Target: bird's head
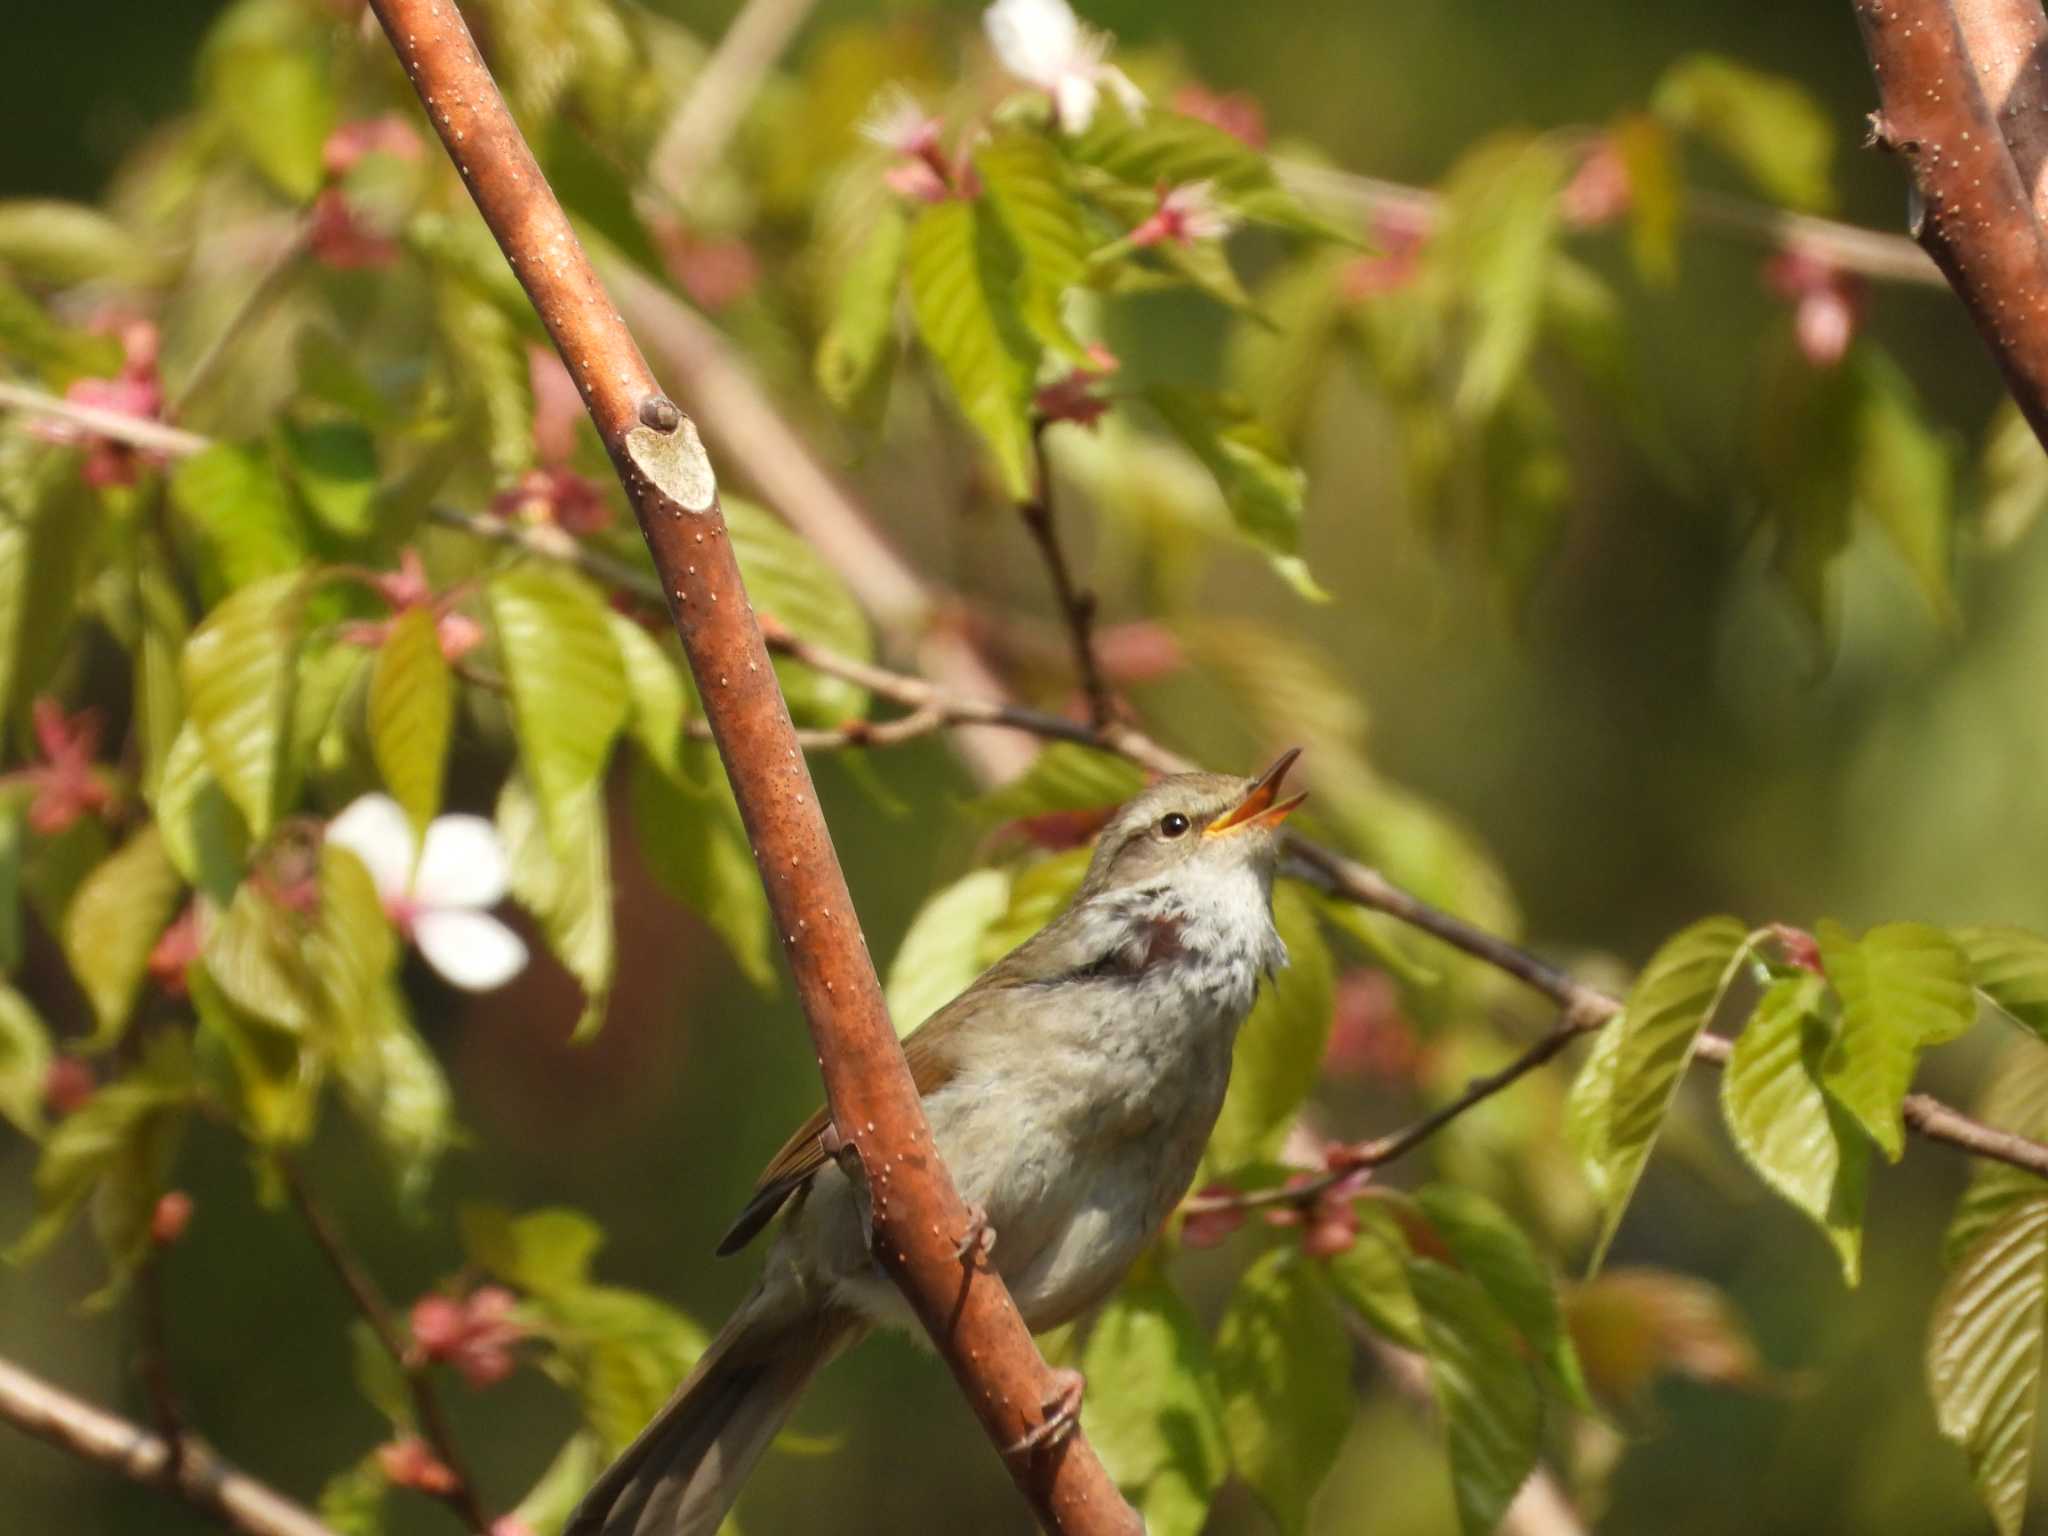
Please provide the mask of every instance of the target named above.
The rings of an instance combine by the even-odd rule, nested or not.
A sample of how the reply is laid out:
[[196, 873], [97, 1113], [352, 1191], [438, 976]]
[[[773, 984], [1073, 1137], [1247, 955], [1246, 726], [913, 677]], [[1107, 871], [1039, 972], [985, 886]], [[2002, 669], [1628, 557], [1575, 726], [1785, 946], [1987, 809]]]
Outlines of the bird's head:
[[1307, 796], [1280, 797], [1281, 784], [1300, 751], [1290, 748], [1255, 778], [1205, 773], [1178, 774], [1161, 779], [1123, 805], [1101, 831], [1081, 893], [1083, 898], [1184, 876], [1246, 866], [1269, 878], [1279, 859], [1281, 823]]

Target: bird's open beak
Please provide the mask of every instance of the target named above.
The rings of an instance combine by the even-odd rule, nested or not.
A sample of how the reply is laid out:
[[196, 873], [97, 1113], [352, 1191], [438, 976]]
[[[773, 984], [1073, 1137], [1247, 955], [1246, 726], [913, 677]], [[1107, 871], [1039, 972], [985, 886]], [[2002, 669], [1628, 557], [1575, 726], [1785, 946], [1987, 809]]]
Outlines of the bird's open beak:
[[1214, 836], [1249, 826], [1275, 828], [1307, 798], [1304, 792], [1275, 803], [1281, 784], [1291, 766], [1300, 754], [1300, 749], [1294, 748], [1286, 751], [1257, 779], [1241, 801], [1205, 827], [1205, 835]]

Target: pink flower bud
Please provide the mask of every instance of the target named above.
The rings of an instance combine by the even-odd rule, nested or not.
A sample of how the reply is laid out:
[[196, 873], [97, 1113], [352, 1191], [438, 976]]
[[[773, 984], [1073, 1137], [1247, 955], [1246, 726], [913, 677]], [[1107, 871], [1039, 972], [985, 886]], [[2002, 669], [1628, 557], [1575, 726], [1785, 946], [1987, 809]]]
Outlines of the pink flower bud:
[[152, 1243], [159, 1247], [167, 1247], [177, 1242], [188, 1226], [194, 1210], [194, 1202], [188, 1194], [179, 1190], [172, 1190], [161, 1196], [153, 1209], [150, 1225], [150, 1236]]

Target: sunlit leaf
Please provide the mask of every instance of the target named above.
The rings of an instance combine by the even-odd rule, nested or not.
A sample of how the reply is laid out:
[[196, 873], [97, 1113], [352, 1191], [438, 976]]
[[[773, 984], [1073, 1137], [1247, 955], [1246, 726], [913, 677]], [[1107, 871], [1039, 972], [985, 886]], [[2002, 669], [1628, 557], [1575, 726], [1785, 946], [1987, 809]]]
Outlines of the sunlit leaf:
[[1955, 929], [1951, 935], [1965, 955], [1972, 985], [1999, 1010], [2040, 1038], [2048, 1041], [2048, 938], [2016, 928], [1988, 926]]
[[463, 277], [447, 276], [435, 288], [435, 312], [453, 389], [478, 427], [494, 478], [501, 484], [511, 483], [534, 464], [533, 395], [524, 339], [506, 313]]
[[1613, 1236], [1647, 1162], [1700, 1033], [1705, 1029], [1744, 949], [1748, 930], [1733, 917], [1716, 917], [1694, 924], [1663, 945], [1642, 972], [1628, 997], [1623, 1016], [1605, 1028], [1615, 1038], [1613, 1064], [1604, 1110], [1587, 1101], [1573, 1118], [1582, 1122], [1577, 1142], [1599, 1168], [1605, 1213], [1594, 1257], [1595, 1268]]
[[1305, 597], [1320, 599], [1325, 596], [1301, 561], [1302, 520], [1306, 495], [1306, 475], [1292, 460], [1281, 441], [1251, 415], [1243, 402], [1163, 384], [1148, 389], [1145, 397], [1184, 445], [1210, 470], [1224, 496], [1237, 529], [1247, 542], [1266, 553], [1277, 572]]
[[1009, 909], [1010, 875], [1002, 869], [974, 870], [930, 896], [912, 920], [889, 967], [885, 987], [890, 1014], [899, 1035], [906, 1034], [967, 988], [981, 971], [980, 954], [983, 939], [991, 925]]
[[[312, 1134], [329, 1059], [315, 1037], [249, 1011], [231, 998], [217, 982], [209, 966], [201, 965], [188, 971], [189, 996], [198, 1019], [197, 1039], [210, 1084], [221, 1091], [212, 1097], [232, 1108], [241, 1133], [261, 1148], [291, 1147], [303, 1144]], [[303, 1007], [313, 1007], [309, 982]]]
[[1683, 190], [1676, 148], [1665, 126], [1651, 115], [1627, 114], [1610, 128], [1613, 146], [1622, 163], [1628, 186], [1630, 252], [1638, 272], [1649, 282], [1666, 285], [1675, 278], [1678, 258], [1677, 230]]
[[417, 1207], [442, 1157], [458, 1140], [451, 1089], [440, 1063], [405, 1015], [404, 1002], [395, 984], [388, 981], [373, 993], [367, 1018], [368, 1047], [342, 1064], [341, 1083], [357, 1115], [369, 1128], [396, 1173], [400, 1200]]
[[25, 1136], [39, 1139], [44, 1133], [43, 1099], [49, 1066], [54, 1054], [48, 1030], [30, 1003], [10, 985], [0, 982], [0, 1114]]
[[1823, 1090], [1822, 1066], [1829, 1044], [1829, 1028], [1820, 1011], [1825, 990], [1821, 977], [1803, 974], [1774, 981], [1736, 1041], [1722, 1081], [1721, 1106], [1735, 1143], [1766, 1183], [1814, 1220], [1837, 1251], [1847, 1283], [1855, 1285], [1859, 1276], [1869, 1144], [1858, 1124]]
[[1070, 352], [1079, 351], [1061, 316], [1063, 294], [1080, 283], [1085, 268], [1088, 242], [1074, 199], [1065, 184], [1061, 157], [1047, 136], [1031, 129], [1004, 129], [974, 150], [973, 163], [1021, 262], [1025, 316], [1042, 344]]
[[605, 1239], [599, 1226], [584, 1213], [564, 1208], [543, 1209], [516, 1216], [497, 1206], [469, 1205], [459, 1212], [458, 1226], [469, 1261], [495, 1278], [542, 1297], [558, 1297], [587, 1286], [591, 1262]]
[[1307, 1261], [1286, 1248], [1264, 1254], [1240, 1279], [1218, 1325], [1213, 1356], [1223, 1405], [1223, 1425], [1233, 1467], [1286, 1536], [1296, 1536], [1306, 1528], [1309, 1504], [1336, 1457], [1351, 1419], [1350, 1343], [1322, 1279]]
[[250, 878], [239, 886], [229, 907], [211, 922], [203, 944], [207, 970], [227, 1000], [241, 1011], [276, 1028], [303, 1035], [317, 1018], [321, 1002], [300, 925], [260, 878]]
[[321, 1521], [341, 1536], [385, 1536], [384, 1506], [389, 1484], [376, 1454], [372, 1452], [328, 1478], [321, 1489], [315, 1505]]
[[1868, 345], [1857, 349], [1851, 361], [1864, 378], [1859, 433], [1861, 446], [1856, 478], [1859, 507], [1884, 533], [1909, 572], [1930, 612], [1941, 622], [1953, 625], [1957, 616], [1951, 581], [1955, 511], [1953, 504], [1955, 472], [1950, 444], [1931, 425], [1905, 373], [1884, 353]]
[[384, 783], [421, 836], [440, 808], [444, 768], [452, 733], [455, 699], [454, 679], [441, 650], [433, 612], [417, 606], [395, 617], [378, 651], [368, 690], [366, 718], [371, 750]]
[[2006, 399], [1995, 410], [1984, 441], [1981, 470], [1983, 485], [1976, 519], [1987, 545], [1995, 549], [2011, 548], [2035, 525], [2044, 509], [2048, 509], [2048, 456], [2016, 404]]
[[1310, 902], [1301, 892], [1285, 885], [1274, 890], [1274, 918], [1289, 951], [1290, 963], [1262, 987], [1259, 998], [1237, 1037], [1228, 1092], [1210, 1139], [1207, 1157], [1213, 1170], [1227, 1173], [1238, 1165], [1276, 1155], [1294, 1116], [1318, 1078], [1330, 1024], [1335, 972]]
[[[842, 580], [808, 541], [757, 503], [729, 495], [721, 501], [733, 549], [756, 612], [778, 619], [789, 629], [820, 646], [861, 662], [873, 658], [873, 641], [866, 618]], [[805, 724], [836, 725], [867, 714], [867, 692], [853, 683], [804, 667], [790, 658], [777, 658], [773, 664], [794, 718]]]
[[268, 577], [300, 571], [310, 557], [309, 536], [287, 487], [264, 450], [256, 446], [221, 443], [180, 461], [171, 473], [170, 490], [174, 506], [204, 536], [224, 586], [235, 590]]
[[836, 301], [816, 355], [815, 374], [820, 390], [839, 410], [869, 420], [878, 419], [886, 394], [897, 345], [896, 309], [907, 248], [908, 223], [899, 207], [891, 203], [879, 213], [841, 276]]
[[766, 898], [737, 809], [722, 779], [701, 787], [684, 774], [671, 777], [645, 762], [635, 762], [631, 778], [633, 820], [641, 851], [655, 877], [708, 923], [726, 945], [741, 970], [755, 985], [768, 990], [775, 982], [775, 950]]
[[2024, 1522], [2039, 1416], [2044, 1350], [2044, 1323], [2048, 1323], [2048, 1194], [2039, 1194], [2013, 1205], [1974, 1245], [1950, 1274], [1934, 1306], [1927, 1351], [1928, 1374], [1941, 1433], [1964, 1447], [1978, 1488], [2002, 1536], [2018, 1536]]
[[1091, 1386], [1083, 1404], [1083, 1429], [1119, 1486], [1144, 1516], [1148, 1536], [1200, 1536], [1212, 1500], [1229, 1469], [1217, 1380], [1205, 1334], [1184, 1301], [1162, 1282], [1127, 1285], [1104, 1307], [1089, 1335], [1081, 1367]]
[[544, 818], [537, 796], [516, 776], [507, 780], [497, 803], [496, 825], [507, 852], [512, 895], [540, 920], [551, 950], [583, 988], [585, 1004], [575, 1028], [576, 1038], [585, 1038], [603, 1024], [617, 962], [608, 822], [602, 786], [591, 782], [555, 801], [552, 817]]
[[349, 421], [327, 420], [301, 424], [287, 419], [278, 426], [279, 442], [300, 494], [316, 516], [333, 532], [346, 538], [360, 538], [372, 532], [379, 476], [375, 440], [360, 424]]
[[1154, 107], [1133, 118], [1112, 103], [1104, 103], [1085, 132], [1064, 141], [1064, 147], [1078, 162], [1098, 168], [1125, 184], [1151, 192], [1161, 185], [1173, 186], [1212, 181], [1232, 209], [1250, 218], [1311, 235], [1348, 237], [1303, 207], [1293, 194], [1280, 185], [1267, 158], [1240, 139], [1206, 121]]
[[607, 617], [624, 666], [630, 704], [626, 727], [635, 743], [657, 767], [670, 774], [680, 772], [683, 724], [692, 704], [691, 685], [663, 645], [629, 616], [614, 611]]
[[1145, 783], [1143, 771], [1123, 758], [1072, 743], [1054, 742], [1037, 753], [1021, 775], [973, 801], [972, 808], [977, 816], [993, 823], [1006, 823], [1065, 811], [1108, 812], [1137, 793]]
[[230, 8], [206, 42], [200, 63], [207, 104], [225, 125], [237, 148], [285, 195], [299, 202], [310, 199], [323, 180], [322, 148], [337, 116], [318, 37], [293, 6], [274, 2]]
[[124, 282], [147, 278], [153, 262], [146, 244], [102, 211], [87, 205], [53, 199], [15, 198], [0, 200], [0, 266], [29, 281], [65, 286], [96, 281]]
[[136, 647], [133, 699], [140, 760], [140, 784], [145, 797], [155, 800], [174, 743], [184, 720], [183, 688], [180, 676], [180, 659], [189, 631], [184, 604], [168, 571], [157, 561], [148, 561], [138, 571], [137, 596], [140, 624]]
[[1904, 1131], [1900, 1110], [1922, 1049], [1956, 1038], [1973, 1023], [1975, 1006], [1963, 953], [1946, 933], [1923, 924], [1899, 923], [1873, 929], [1858, 942], [1836, 923], [1824, 922], [1816, 930], [1826, 974], [1843, 1005], [1839, 1028], [1823, 1066], [1823, 1081], [1830, 1094], [1848, 1109], [1892, 1162], [1902, 1156]]
[[1721, 56], [1702, 53], [1680, 60], [1665, 73], [1652, 94], [1654, 114], [1679, 130], [1699, 136], [1741, 169], [1764, 195], [1802, 209], [1824, 213], [1832, 203], [1831, 164], [1835, 138], [1828, 114], [1803, 86], [1783, 76], [1758, 71]]
[[1535, 1465], [1542, 1427], [1542, 1396], [1519, 1339], [1503, 1312], [1473, 1278], [1429, 1258], [1411, 1259], [1407, 1273], [1420, 1316], [1432, 1385], [1445, 1422], [1454, 1498], [1465, 1536], [1485, 1536], [1495, 1530], [1507, 1507]]
[[172, 741], [155, 799], [157, 822], [168, 858], [186, 880], [216, 902], [225, 904], [239, 881], [247, 853], [249, 837], [246, 824], [209, 768], [205, 747], [196, 728], [188, 720]]
[[[2013, 1041], [1999, 1056], [1976, 1114], [1986, 1125], [2036, 1140], [2048, 1139], [2048, 1051], [2034, 1041]], [[1988, 1158], [1971, 1161], [1969, 1182], [1952, 1215], [1943, 1242], [1944, 1261], [1952, 1267], [2015, 1205], [2048, 1192], [2039, 1174]]]
[[1022, 313], [1023, 277], [1020, 254], [996, 213], [982, 202], [949, 201], [923, 209], [910, 231], [907, 266], [913, 311], [922, 341], [940, 365], [965, 416], [982, 435], [994, 455], [1005, 496], [1020, 502], [1034, 494], [1029, 404], [1041, 346]]
[[181, 667], [189, 718], [204, 749], [208, 768], [259, 839], [268, 833], [276, 813], [281, 751], [291, 716], [304, 589], [301, 575], [287, 573], [266, 578], [234, 592], [210, 613], [188, 640]]
[[1091, 849], [1075, 848], [1032, 862], [1013, 877], [1008, 910], [983, 934], [980, 959], [984, 965], [992, 964], [1033, 936], [1070, 904], [1087, 870]]
[[1368, 1197], [1355, 1205], [1360, 1224], [1356, 1241], [1327, 1260], [1327, 1272], [1339, 1296], [1379, 1333], [1402, 1347], [1419, 1353], [1424, 1347], [1421, 1319], [1406, 1275], [1410, 1249], [1401, 1224], [1384, 1199]]
[[66, 959], [92, 1007], [96, 1025], [90, 1044], [97, 1049], [109, 1048], [122, 1038], [148, 970], [149, 957], [158, 938], [175, 913], [182, 884], [165, 851], [161, 835], [155, 825], [146, 825], [84, 880], [65, 913], [62, 938]]

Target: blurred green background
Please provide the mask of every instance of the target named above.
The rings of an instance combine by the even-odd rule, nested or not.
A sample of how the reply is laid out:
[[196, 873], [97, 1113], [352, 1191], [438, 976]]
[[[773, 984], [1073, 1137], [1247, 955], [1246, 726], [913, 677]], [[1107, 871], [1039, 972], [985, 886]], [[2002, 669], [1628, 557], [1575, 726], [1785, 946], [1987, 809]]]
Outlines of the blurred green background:
[[[1681, 285], [1630, 303], [1647, 388], [1679, 431], [1706, 495], [1677, 497], [1610, 437], [1574, 441], [1580, 476], [1567, 547], [1519, 623], [1503, 624], [1480, 578], [1425, 551], [1393, 513], [1385, 432], [1356, 430], [1341, 388], [1326, 403], [1315, 441], [1308, 553], [1337, 602], [1306, 612], [1263, 576], [1231, 587], [1232, 603], [1309, 631], [1338, 658], [1371, 713], [1375, 765], [1451, 808], [1499, 858], [1538, 946], [1597, 968], [1609, 954], [1630, 965], [1690, 917], [1728, 909], [1750, 918], [2048, 922], [2047, 756], [2048, 545], [2040, 535], [1961, 567], [1959, 626], [1938, 629], [1880, 551], [1851, 553], [1839, 653], [1827, 665], [1752, 548], [1742, 469], [1754, 433], [1756, 353], [1781, 313], [1758, 279], [1759, 248], [1692, 232]], [[1920, 1147], [1877, 1177], [1863, 1288], [1845, 1294], [1823, 1243], [1735, 1169], [1700, 1093], [1692, 1147], [1657, 1161], [1616, 1255], [1710, 1277], [1734, 1294], [1781, 1384], [1752, 1394], [1675, 1384], [1632, 1436], [1598, 1529], [1617, 1532], [1926, 1535], [1987, 1529], [1956, 1451], [1936, 1437], [1918, 1363], [1946, 1208], [1965, 1172], [1958, 1158]], [[611, 1232], [600, 1269], [714, 1321], [749, 1280], [750, 1261], [713, 1262], [709, 1250], [760, 1163], [815, 1097], [808, 1044], [787, 994], [765, 1001], [740, 981], [714, 940], [621, 858], [622, 974], [609, 1031], [591, 1048], [566, 1047], [574, 991], [554, 972], [482, 1001], [435, 993], [421, 1017], [452, 1070], [471, 1145], [449, 1162], [434, 1210], [471, 1198], [585, 1207]], [[1852, 148], [1873, 94], [1848, 4], [1787, 6], [1776, 0], [1565, 0], [1519, 8], [1476, 0], [1318, 0], [1281, 6], [1106, 0], [1083, 10], [1129, 44], [1171, 43], [1211, 85], [1255, 94], [1277, 138], [1302, 137], [1357, 172], [1427, 183], [1494, 129], [1598, 122], [1639, 101], [1672, 59], [1708, 48], [1799, 79], [1827, 104], [1840, 130], [1844, 218], [1896, 230], [1904, 197], [1894, 169]], [[225, 1452], [304, 1496], [382, 1432], [348, 1384], [345, 1304], [297, 1227], [253, 1208], [234, 1147], [202, 1133], [190, 1156], [199, 1213], [171, 1274], [174, 1361], [187, 1407]], [[774, 1456], [754, 1481], [749, 1532], [1023, 1531], [1015, 1498], [939, 1368], [892, 1339], [829, 1372], [797, 1419], [830, 1453]], [[151, 123], [184, 107], [210, 7], [113, 0], [108, 5], [22, 7], [0, 68], [0, 194], [92, 198]], [[887, 781], [910, 808], [891, 815], [829, 759], [816, 765], [875, 954], [888, 956], [918, 898], [973, 850], [930, 832], [919, 803], [965, 796], [968, 783], [940, 746], [892, 756]], [[137, 1414], [129, 1322], [75, 1311], [99, 1273], [88, 1239], [77, 1235], [34, 1271], [0, 1270], [0, 1351]], [[1453, 1529], [1439, 1448], [1427, 1423], [1369, 1381], [1367, 1403], [1318, 1508], [1318, 1531], [1406, 1535]], [[1944, 290], [1884, 287], [1869, 317], [1960, 452], [1974, 452], [1999, 391], [1984, 352]], [[171, 1532], [205, 1528], [186, 1510], [0, 1434], [0, 1524], [19, 1531]], [[907, 548], [945, 550], [937, 575], [1042, 610], [1036, 571], [1010, 526], [949, 529], [906, 465], [863, 467], [870, 503]], [[393, 1297], [411, 1298], [459, 1262], [447, 1230], [392, 1225], [381, 1185], [353, 1175], [365, 1155], [337, 1122], [312, 1162]], [[514, 1499], [571, 1425], [562, 1400], [522, 1376], [482, 1400], [454, 1388], [456, 1422], [494, 1504]], [[1254, 734], [1163, 699], [1163, 733], [1228, 765]], [[26, 1220], [28, 1149], [0, 1142], [0, 1232]], [[1937, 1086], [1966, 1097], [1983, 1063], [1966, 1047], [1936, 1064]], [[1228, 1494], [1211, 1524], [1217, 1533], [1262, 1529], [1249, 1500]], [[443, 1513], [415, 1500], [394, 1505], [401, 1530], [450, 1529]], [[823, 4], [801, 50], [870, 6]], [[672, 12], [714, 34], [733, 6], [671, 5]], [[1376, 1105], [1343, 1101], [1332, 1129], [1369, 1130]]]

